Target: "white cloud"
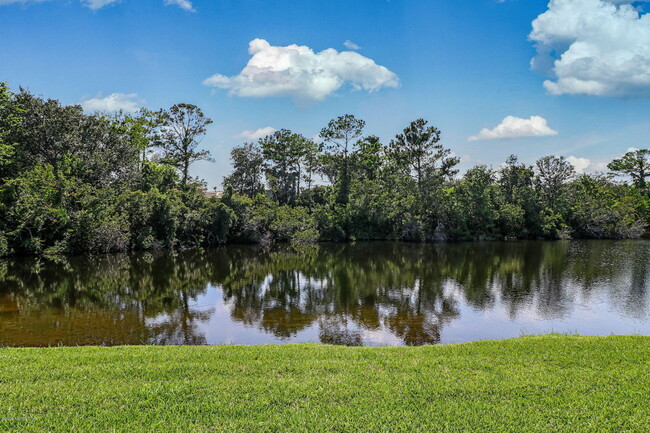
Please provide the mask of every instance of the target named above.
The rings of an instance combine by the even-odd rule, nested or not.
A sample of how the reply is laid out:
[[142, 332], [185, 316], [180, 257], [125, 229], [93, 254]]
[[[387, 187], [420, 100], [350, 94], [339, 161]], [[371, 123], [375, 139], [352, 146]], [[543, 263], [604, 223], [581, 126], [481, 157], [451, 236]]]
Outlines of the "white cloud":
[[595, 172], [600, 172], [607, 171], [609, 162], [607, 161], [603, 161], [599, 162], [592, 162], [591, 166], [590, 167], [590, 171]]
[[132, 113], [138, 111], [142, 105], [142, 101], [139, 100], [137, 94], [133, 93], [129, 94], [118, 93], [114, 93], [104, 98], [92, 98], [83, 100], [81, 103], [82, 108], [87, 112], [101, 111], [112, 112], [121, 110], [125, 112], [130, 112]]
[[399, 87], [398, 76], [383, 66], [378, 65], [372, 60], [352, 51], [339, 52], [332, 48], [316, 53], [307, 46], [290, 45], [285, 47], [271, 45], [264, 39], [255, 39], [249, 43], [249, 52], [252, 56], [243, 70], [237, 75], [232, 77], [216, 74], [203, 81], [205, 85], [229, 90], [231, 95], [243, 97], [290, 97], [301, 105], [323, 100], [346, 84], [351, 85], [354, 89], [372, 92], [385, 87]]
[[168, 5], [175, 5], [187, 11], [192, 12], [196, 12], [190, 0], [165, 0], [165, 4]]
[[272, 134], [277, 131], [275, 128], [268, 126], [269, 127], [260, 128], [254, 131], [250, 130], [246, 130], [239, 134], [236, 138], [243, 138], [254, 141]]
[[512, 139], [528, 137], [533, 137], [556, 136], [558, 132], [550, 128], [547, 123], [547, 120], [539, 116], [532, 116], [528, 119], [519, 118], [514, 116], [507, 116], [500, 124], [491, 130], [486, 128], [482, 129], [478, 135], [469, 137], [468, 141], [478, 141], [500, 139]]
[[573, 165], [576, 172], [576, 173], [580, 174], [584, 173], [586, 169], [590, 167], [592, 164], [591, 160], [586, 158], [581, 158], [573, 156], [568, 156], [566, 159], [569, 163]]
[[97, 10], [106, 6], [113, 3], [120, 1], [121, 0], [81, 0], [82, 4], [93, 10]]
[[343, 44], [347, 49], [352, 50], [360, 50], [361, 48], [360, 46], [349, 40], [346, 40]]
[[650, 97], [650, 16], [641, 13], [631, 0], [551, 0], [547, 11], [534, 20], [530, 39], [536, 43], [537, 55], [531, 62], [532, 68], [553, 74], [554, 80], [545, 80], [544, 86], [550, 94], [582, 94], [604, 96], [639, 96]]

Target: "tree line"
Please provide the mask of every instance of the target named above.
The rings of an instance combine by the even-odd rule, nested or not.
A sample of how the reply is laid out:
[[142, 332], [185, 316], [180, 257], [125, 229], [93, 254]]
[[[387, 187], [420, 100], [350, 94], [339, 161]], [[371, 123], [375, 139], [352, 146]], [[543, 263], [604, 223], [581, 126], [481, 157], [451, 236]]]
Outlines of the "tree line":
[[189, 175], [193, 162], [212, 159], [209, 152], [199, 148], [211, 121], [196, 105], [180, 104], [156, 112], [143, 109], [134, 114], [85, 114], [80, 106], [65, 106], [56, 100], [39, 97], [22, 88], [14, 94], [7, 83], [0, 83], [0, 255], [99, 252], [201, 247], [240, 242], [303, 242], [390, 239], [417, 241], [503, 239], [620, 238], [640, 237], [650, 219], [650, 201], [646, 179], [650, 176], [649, 150], [634, 150], [608, 164], [609, 173], [577, 174], [571, 164], [562, 156], [545, 156], [530, 166], [511, 156], [497, 169], [478, 164], [459, 177], [459, 159], [441, 143], [441, 131], [421, 118], [412, 122], [388, 144], [364, 132], [366, 122], [348, 114], [332, 120], [320, 131], [320, 143], [284, 128], [254, 142], [235, 147], [231, 153], [233, 170], [224, 180], [224, 196], [207, 198], [203, 181]]

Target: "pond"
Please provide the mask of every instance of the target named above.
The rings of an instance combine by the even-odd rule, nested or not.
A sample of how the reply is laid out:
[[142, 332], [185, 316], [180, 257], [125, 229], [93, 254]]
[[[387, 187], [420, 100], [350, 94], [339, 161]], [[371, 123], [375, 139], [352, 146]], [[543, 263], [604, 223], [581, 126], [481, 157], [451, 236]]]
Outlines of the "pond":
[[71, 257], [19, 258], [0, 261], [0, 346], [253, 344], [312, 342], [352, 345], [419, 345], [517, 337], [521, 335], [555, 332], [594, 335], [625, 334], [650, 334], [649, 287], [650, 241], [483, 242], [479, 243], [425, 244], [370, 242], [351, 244], [327, 244], [301, 249], [285, 246], [268, 249], [258, 246], [229, 246], [213, 250]]

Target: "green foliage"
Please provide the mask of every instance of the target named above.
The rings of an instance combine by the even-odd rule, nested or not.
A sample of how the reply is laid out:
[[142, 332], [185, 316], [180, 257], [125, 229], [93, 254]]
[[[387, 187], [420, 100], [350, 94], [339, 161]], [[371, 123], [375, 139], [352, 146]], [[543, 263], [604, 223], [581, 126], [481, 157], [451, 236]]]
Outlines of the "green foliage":
[[413, 176], [416, 182], [419, 192], [423, 197], [425, 193], [424, 189], [429, 186], [431, 181], [436, 182], [451, 176], [457, 172], [452, 168], [459, 163], [459, 159], [451, 156], [451, 151], [440, 144], [441, 132], [437, 128], [427, 125], [427, 121], [423, 119], [416, 119], [402, 133], [397, 135], [390, 145], [393, 156], [398, 165], [404, 172]]
[[22, 120], [22, 111], [19, 106], [14, 95], [10, 90], [8, 84], [4, 82], [0, 82], [0, 180], [4, 177], [6, 168], [12, 161], [15, 151], [15, 143], [12, 143], [11, 134], [16, 132]]
[[207, 205], [204, 212], [204, 217], [206, 224], [204, 235], [201, 241], [202, 244], [208, 246], [224, 245], [227, 241], [230, 230], [237, 217], [233, 210], [219, 200], [213, 199], [208, 201]]
[[576, 175], [571, 164], [561, 156], [545, 156], [532, 167], [521, 163], [512, 155], [498, 171], [479, 165], [457, 178], [458, 159], [441, 142], [441, 131], [420, 118], [412, 122], [386, 146], [377, 136], [362, 136], [366, 122], [348, 114], [332, 120], [321, 132], [322, 145], [284, 128], [255, 142], [232, 149], [233, 171], [224, 181], [225, 192], [221, 199], [206, 197], [202, 183], [189, 177], [191, 163], [209, 158], [209, 152], [197, 148], [212, 121], [196, 106], [182, 103], [156, 113], [143, 109], [135, 114], [85, 114], [79, 106], [63, 106], [59, 101], [38, 97], [23, 89], [14, 94], [4, 82], [0, 86], [0, 255], [123, 251], [214, 246], [229, 242], [285, 242], [302, 243], [372, 239], [395, 239], [417, 241], [475, 239], [582, 238], [619, 238], [640, 236], [650, 221], [650, 198], [646, 184], [649, 150], [632, 151], [608, 165], [612, 171], [632, 178], [631, 186], [602, 175]]
[[268, 223], [268, 229], [274, 241], [288, 241], [298, 243], [306, 243], [318, 241], [318, 234], [315, 221], [306, 208], [298, 207], [280, 206], [271, 213], [272, 217]]
[[525, 211], [520, 205], [509, 203], [505, 203], [498, 211], [497, 223], [500, 233], [506, 238], [517, 238], [523, 233], [525, 233]]
[[158, 114], [158, 130], [156, 136], [156, 144], [163, 149], [163, 161], [175, 167], [180, 171], [183, 185], [187, 186], [189, 179], [189, 167], [194, 162], [204, 160], [210, 160], [210, 152], [205, 150], [198, 150], [198, 146], [207, 131], [207, 126], [213, 123], [211, 119], [206, 117], [200, 108], [194, 105], [181, 103], [174, 105], [168, 110], [161, 110]]
[[560, 203], [564, 196], [566, 184], [575, 174], [574, 167], [563, 157], [559, 157], [550, 155], [539, 159], [536, 163], [536, 167], [538, 175], [536, 180], [543, 200], [545, 201], [547, 207], [557, 210]]
[[322, 240], [327, 241], [341, 241], [346, 240], [346, 230], [345, 230], [347, 223], [344, 209], [346, 209], [336, 205], [325, 204], [317, 207], [314, 212], [316, 223]]
[[72, 214], [62, 243], [54, 246], [54, 250], [49, 252], [81, 252], [104, 253], [125, 251], [129, 249], [130, 235], [130, 227], [128, 223], [127, 215], [123, 213], [118, 205], [116, 193], [110, 188], [97, 189], [85, 183], [77, 186], [72, 192], [76, 210]]
[[252, 143], [246, 143], [241, 146], [233, 148], [230, 153], [233, 167], [232, 173], [224, 179], [224, 183], [232, 186], [233, 190], [240, 194], [252, 196], [263, 191], [262, 174], [262, 167], [264, 162], [264, 158], [259, 148]]
[[0, 232], [0, 257], [8, 256], [10, 252], [9, 248], [8, 241], [4, 232]]
[[646, 180], [649, 175], [650, 177], [650, 163], [649, 159], [650, 155], [650, 150], [644, 149], [640, 149], [628, 152], [623, 157], [614, 160], [607, 165], [609, 169], [616, 174], [623, 175], [627, 175], [631, 177], [634, 185], [641, 190], [646, 190]]
[[297, 242], [302, 243], [315, 241], [319, 238], [314, 216], [304, 207], [281, 204], [261, 194], [259, 194], [252, 199], [236, 195], [229, 200], [234, 211], [239, 215], [238, 222], [233, 234], [236, 241], [249, 241], [269, 244], [275, 242]]
[[145, 191], [155, 188], [163, 192], [169, 191], [175, 188], [179, 184], [180, 180], [174, 168], [169, 166], [149, 161], [145, 161], [142, 166], [140, 177], [140, 188]]
[[[268, 195], [245, 204], [241, 196], [232, 205], [237, 218], [233, 239], [258, 242], [288, 238], [277, 234], [284, 230], [271, 230], [269, 222], [278, 211], [269, 201], [294, 207], [306, 207], [313, 217], [321, 240], [388, 239], [416, 240], [561, 238], [574, 237], [638, 237], [643, 224], [650, 215], [650, 200], [642, 193], [611, 182], [603, 187], [628, 198], [613, 201], [585, 200], [577, 205], [578, 185], [571, 182], [575, 174], [573, 167], [562, 157], [548, 156], [540, 159], [533, 167], [521, 164], [512, 155], [498, 172], [484, 166], [472, 167], [461, 179], [454, 179], [458, 159], [440, 144], [440, 131], [421, 118], [413, 122], [386, 147], [374, 136], [358, 139], [365, 123], [347, 114], [334, 120], [320, 133], [325, 140], [324, 150], [316, 152], [316, 171], [330, 180], [330, 185], [311, 187], [311, 180], [301, 176], [302, 138], [286, 129], [260, 140], [260, 151], [253, 145], [246, 145], [240, 152], [258, 157], [235, 158], [235, 178], [241, 178], [238, 168], [255, 159], [253, 166], [266, 177]], [[598, 228], [584, 216], [591, 212], [591, 216], [608, 209], [610, 222]], [[238, 186], [238, 191], [245, 194], [244, 189]]]
[[283, 129], [259, 140], [259, 145], [265, 160], [264, 167], [269, 189], [277, 201], [282, 204], [294, 204], [301, 191], [301, 184], [306, 170], [311, 175], [311, 166], [315, 150], [314, 143], [301, 135]]
[[535, 189], [535, 173], [533, 168], [519, 163], [516, 155], [510, 155], [499, 172], [496, 191], [496, 202], [499, 209], [498, 226], [502, 235], [509, 238], [524, 238], [541, 236], [540, 210], [541, 203], [539, 197], [539, 189]]
[[495, 235], [495, 221], [499, 215], [495, 205], [493, 180], [494, 182], [494, 172], [485, 166], [478, 166], [467, 171], [465, 176], [451, 191], [449, 198], [451, 202], [452, 215], [447, 222], [456, 238], [466, 239], [491, 238]]
[[331, 155], [329, 162], [334, 163], [333, 170], [337, 172], [337, 181], [335, 185], [337, 193], [336, 198], [338, 203], [343, 205], [347, 204], [349, 196], [351, 179], [349, 158], [356, 140], [361, 137], [366, 122], [350, 114], [346, 114], [330, 121], [326, 127], [322, 129], [319, 135], [326, 145]]
[[[57, 100], [45, 100], [23, 90], [14, 96], [3, 83], [0, 87], [0, 225], [2, 231], [0, 254], [76, 253], [80, 252], [101, 253], [142, 249], [179, 248], [216, 245], [224, 242], [235, 215], [220, 201], [207, 199], [195, 183], [188, 183], [187, 170], [192, 162], [208, 156], [195, 148], [210, 122], [195, 106], [181, 104], [155, 114], [142, 109], [135, 117], [121, 113], [111, 116], [101, 114], [85, 115], [79, 106], [62, 106]], [[149, 156], [151, 149], [158, 146], [164, 150], [163, 158], [155, 162]]]
[[637, 237], [643, 232], [643, 225], [635, 207], [633, 195], [629, 194], [626, 186], [614, 184], [607, 176], [595, 176], [581, 175], [573, 183], [571, 190], [571, 201], [570, 224], [572, 228], [574, 237], [603, 238], [618, 238]]
[[38, 164], [18, 177], [10, 180], [1, 187], [3, 206], [3, 217], [8, 240], [13, 250], [19, 253], [39, 253], [63, 241], [67, 227], [70, 222], [70, 214], [75, 204], [71, 196], [74, 186], [65, 179], [57, 179], [54, 168], [48, 164]]
[[351, 192], [348, 209], [349, 217], [349, 225], [348, 229], [351, 235], [357, 239], [386, 239], [395, 237], [395, 223], [391, 214], [391, 210], [394, 209], [396, 201], [392, 199], [390, 193], [382, 188], [381, 182], [374, 180], [367, 179], [355, 181], [354, 186]]
[[565, 222], [563, 216], [559, 213], [549, 208], [544, 208], [540, 213], [541, 236], [547, 239], [567, 239], [570, 237], [569, 232], [569, 228]]
[[646, 227], [650, 224], [650, 197], [646, 192], [639, 189], [635, 187], [632, 187], [627, 190], [627, 193], [635, 209], [636, 213]]
[[373, 181], [377, 179], [387, 159], [384, 147], [379, 138], [375, 136], [369, 136], [357, 142], [357, 150], [352, 154], [352, 158], [354, 167], [354, 174], [360, 179]]

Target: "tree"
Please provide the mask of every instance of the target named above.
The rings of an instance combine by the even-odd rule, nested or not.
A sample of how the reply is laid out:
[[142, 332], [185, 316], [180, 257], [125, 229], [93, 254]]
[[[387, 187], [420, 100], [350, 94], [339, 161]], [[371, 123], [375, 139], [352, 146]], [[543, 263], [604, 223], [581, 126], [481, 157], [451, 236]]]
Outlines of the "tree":
[[293, 204], [300, 193], [301, 177], [305, 158], [314, 143], [301, 135], [286, 129], [282, 129], [258, 141], [265, 159], [264, 169], [270, 189], [280, 204]]
[[521, 190], [533, 187], [534, 172], [532, 168], [518, 162], [518, 158], [514, 155], [510, 155], [507, 159], [504, 165], [499, 172], [499, 183], [502, 195], [506, 203], [515, 203], [519, 204], [521, 201]]
[[630, 190], [628, 186], [613, 182], [610, 175], [596, 174], [582, 174], [573, 181], [568, 194], [571, 205], [571, 210], [569, 214], [569, 220], [573, 235], [582, 238], [618, 238], [637, 237], [644, 232], [644, 228], [641, 219], [635, 209], [633, 195], [629, 194]]
[[350, 178], [349, 173], [349, 155], [357, 139], [361, 137], [365, 126], [365, 121], [356, 118], [354, 115], [346, 114], [330, 121], [327, 127], [323, 128], [319, 134], [328, 147], [331, 153], [338, 157], [333, 160], [341, 162], [340, 173], [340, 181], [338, 199], [339, 203], [344, 204], [348, 203]]
[[40, 162], [48, 163], [52, 166], [57, 177], [65, 156], [76, 156], [82, 149], [81, 131], [84, 120], [83, 109], [79, 106], [62, 106], [59, 101], [50, 99], [44, 100], [23, 89], [22, 88], [16, 98], [24, 115], [15, 140], [18, 144], [16, 151], [21, 163], [30, 167]]
[[18, 170], [28, 169], [40, 163], [52, 165], [56, 178], [63, 174], [76, 176], [85, 182], [109, 184], [130, 179], [134, 173], [136, 168], [133, 163], [137, 158], [137, 151], [126, 131], [117, 124], [112, 117], [104, 115], [85, 115], [80, 106], [62, 106], [58, 100], [44, 100], [23, 90], [15, 97], [22, 112], [21, 124], [16, 127], [11, 135], [14, 153], [14, 162], [20, 166]]
[[550, 155], [539, 159], [536, 163], [539, 184], [543, 193], [547, 199], [547, 203], [551, 208], [555, 207], [557, 199], [562, 195], [565, 183], [571, 179], [575, 174], [574, 166], [563, 157], [559, 157]]
[[203, 160], [211, 161], [209, 150], [196, 150], [207, 130], [207, 126], [213, 123], [211, 119], [206, 117], [196, 105], [182, 103], [174, 105], [168, 110], [163, 110], [159, 112], [161, 122], [159, 128], [158, 143], [163, 150], [163, 161], [179, 169], [181, 173], [183, 186], [188, 184], [189, 168], [192, 163]]
[[494, 188], [494, 171], [484, 165], [479, 165], [468, 170], [452, 191], [453, 206], [455, 214], [450, 223], [456, 226], [459, 236], [463, 237], [476, 238], [493, 235], [494, 229], [494, 223], [497, 217], [493, 192]]
[[538, 197], [534, 187], [534, 181], [535, 175], [533, 167], [520, 163], [515, 155], [510, 155], [499, 172], [498, 183], [498, 198], [500, 202], [499, 219], [499, 225], [504, 236], [526, 237], [539, 232], [539, 212]]
[[125, 134], [129, 136], [132, 146], [138, 149], [139, 153], [140, 167], [142, 169], [148, 159], [149, 155], [152, 151], [151, 149], [156, 143], [156, 133], [161, 121], [160, 115], [145, 108], [141, 108], [135, 115], [128, 114], [121, 111], [114, 116], [111, 120], [123, 130]]
[[224, 185], [230, 184], [235, 192], [252, 197], [263, 190], [262, 175], [262, 169], [264, 162], [264, 158], [259, 147], [252, 143], [245, 143], [242, 145], [234, 148], [230, 151], [233, 168], [232, 173], [224, 179]]
[[414, 177], [417, 185], [419, 194], [423, 196], [426, 177], [449, 177], [456, 173], [453, 168], [460, 162], [458, 158], [451, 156], [451, 151], [440, 144], [440, 130], [431, 126], [427, 127], [427, 121], [423, 119], [416, 119], [402, 133], [396, 136], [395, 140], [391, 141], [390, 146], [395, 159], [400, 162], [406, 172]]
[[355, 169], [355, 175], [362, 180], [375, 180], [378, 176], [381, 169], [386, 159], [384, 147], [377, 136], [369, 136], [357, 142], [357, 150], [353, 153], [353, 157]]
[[141, 169], [139, 165], [139, 148], [137, 143], [133, 141], [132, 136], [109, 116], [103, 115], [83, 116], [79, 134], [80, 147], [72, 158], [66, 158], [66, 164], [69, 173], [77, 176], [84, 181], [96, 185], [103, 184], [108, 185], [120, 182], [131, 182]]
[[644, 190], [646, 187], [646, 178], [650, 176], [650, 163], [649, 159], [650, 155], [650, 150], [645, 149], [641, 149], [628, 152], [622, 157], [614, 160], [607, 165], [608, 169], [619, 175], [629, 175], [632, 179], [634, 185], [638, 188]]
[[318, 171], [320, 162], [319, 159], [321, 148], [319, 145], [312, 140], [308, 140], [304, 143], [305, 147], [305, 152], [300, 162], [301, 164], [301, 171], [303, 174], [303, 180], [306, 182], [308, 191], [312, 188], [313, 176]]
[[316, 171], [327, 179], [331, 185], [336, 185], [340, 179], [342, 162], [342, 158], [334, 154], [322, 152], [317, 154], [316, 163]]
[[10, 164], [13, 160], [15, 150], [13, 141], [10, 137], [11, 133], [20, 125], [22, 114], [17, 103], [15, 96], [10, 90], [7, 82], [0, 82], [0, 179], [4, 178], [4, 167]]

